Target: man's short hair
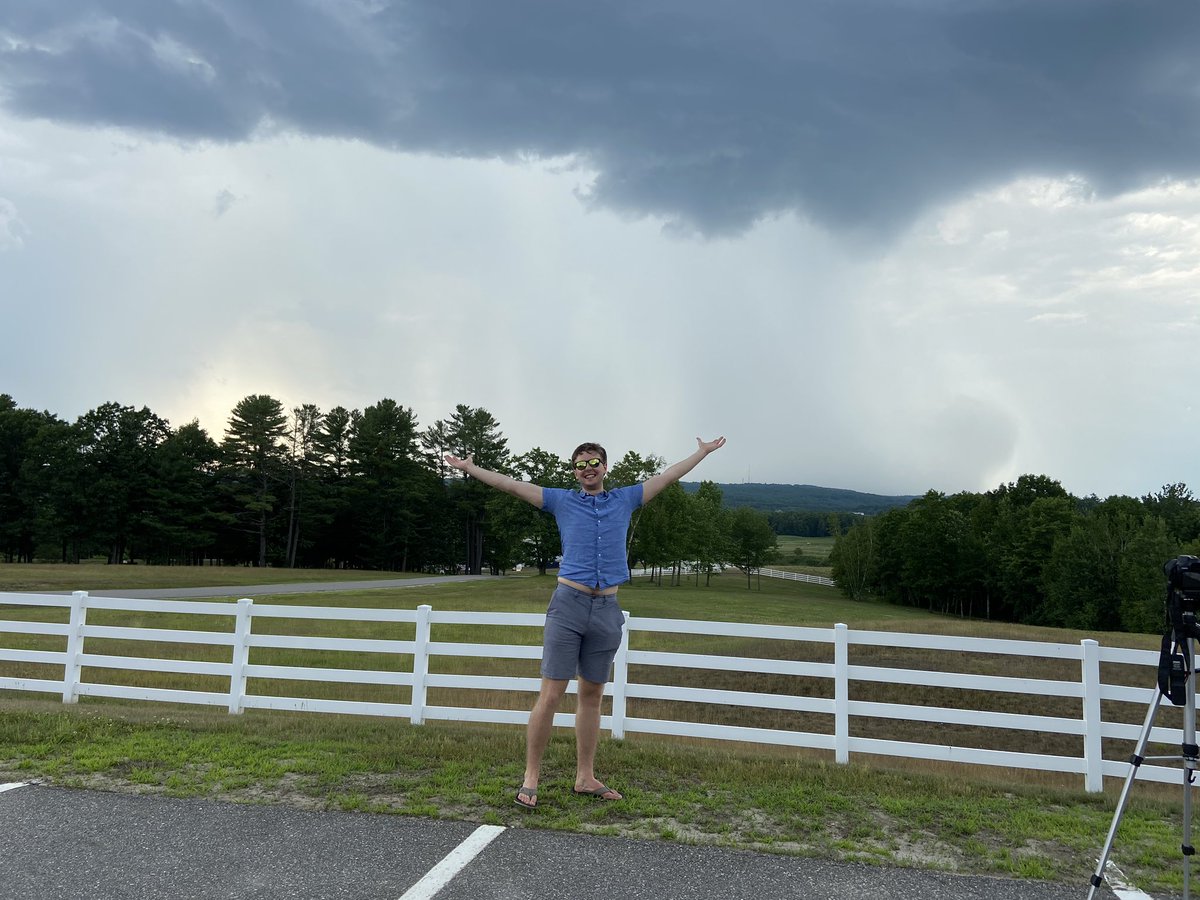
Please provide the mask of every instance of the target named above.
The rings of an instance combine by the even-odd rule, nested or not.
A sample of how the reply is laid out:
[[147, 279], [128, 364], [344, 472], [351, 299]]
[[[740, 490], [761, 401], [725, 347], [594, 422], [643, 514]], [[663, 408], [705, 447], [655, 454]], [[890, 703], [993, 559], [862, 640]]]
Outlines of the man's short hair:
[[578, 446], [571, 455], [570, 459], [573, 464], [580, 454], [586, 453], [598, 455], [606, 467], [607, 465], [607, 457], [606, 452], [602, 446], [596, 443], [587, 442]]

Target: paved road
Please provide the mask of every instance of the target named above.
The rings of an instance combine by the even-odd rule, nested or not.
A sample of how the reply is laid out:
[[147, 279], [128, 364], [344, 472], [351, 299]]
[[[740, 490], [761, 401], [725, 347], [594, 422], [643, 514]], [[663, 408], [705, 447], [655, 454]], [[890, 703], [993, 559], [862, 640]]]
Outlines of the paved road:
[[542, 831], [532, 828], [489, 829], [497, 836], [439, 889], [428, 888], [426, 875], [477, 831], [475, 824], [358, 813], [323, 812], [77, 790], [31, 785], [0, 792], [0, 900], [158, 900], [310, 900], [415, 900], [419, 897], [450, 900], [797, 900], [1081, 900], [1088, 887], [931, 873], [674, 844]]
[[[485, 575], [460, 575], [456, 576], [435, 576], [399, 579], [340, 581], [210, 587], [139, 589], [104, 589], [88, 591], [89, 596], [140, 599], [240, 598], [272, 595], [417, 587], [489, 579], [497, 576]], [[51, 593], [70, 594], [70, 590]]]

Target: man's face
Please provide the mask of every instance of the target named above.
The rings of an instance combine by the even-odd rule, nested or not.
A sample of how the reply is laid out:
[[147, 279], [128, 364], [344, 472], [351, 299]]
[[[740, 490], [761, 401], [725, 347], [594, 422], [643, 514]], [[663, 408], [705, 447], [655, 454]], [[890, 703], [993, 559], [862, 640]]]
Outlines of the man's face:
[[573, 471], [578, 482], [585, 491], [596, 492], [602, 489], [603, 478], [608, 470], [598, 453], [585, 451], [578, 454], [573, 462]]

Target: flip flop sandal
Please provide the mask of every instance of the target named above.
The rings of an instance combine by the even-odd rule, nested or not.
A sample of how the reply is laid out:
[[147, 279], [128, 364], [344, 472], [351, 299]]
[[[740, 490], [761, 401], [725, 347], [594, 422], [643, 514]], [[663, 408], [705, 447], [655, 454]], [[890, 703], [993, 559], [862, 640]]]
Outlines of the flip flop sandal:
[[537, 809], [537, 793], [535, 789], [522, 786], [517, 792], [514, 801], [518, 806], [527, 809]]
[[582, 790], [573, 788], [573, 793], [577, 795], [594, 797], [598, 799], [611, 801], [621, 798], [605, 798], [603, 795], [609, 792], [618, 793], [614, 790], [603, 784], [599, 784], [597, 788], [590, 790]]

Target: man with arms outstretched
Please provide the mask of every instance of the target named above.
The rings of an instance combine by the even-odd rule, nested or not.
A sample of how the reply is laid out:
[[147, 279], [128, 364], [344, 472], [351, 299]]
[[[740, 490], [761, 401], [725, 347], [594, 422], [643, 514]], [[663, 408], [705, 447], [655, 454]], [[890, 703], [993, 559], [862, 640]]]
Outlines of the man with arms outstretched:
[[605, 491], [606, 452], [599, 444], [583, 443], [570, 458], [580, 491], [546, 488], [476, 466], [471, 455], [464, 459], [446, 455], [447, 464], [484, 483], [555, 515], [564, 549], [556, 587], [546, 614], [540, 692], [528, 722], [526, 770], [515, 800], [519, 806], [536, 808], [541, 762], [550, 738], [554, 717], [571, 678], [579, 678], [575, 721], [577, 758], [574, 792], [606, 800], [620, 800], [622, 795], [597, 780], [593, 769], [599, 734], [601, 699], [621, 637], [624, 619], [616, 597], [618, 586], [628, 580], [626, 541], [631, 514], [688, 473], [710, 453], [724, 446], [724, 436], [708, 442], [698, 439], [696, 452], [641, 483]]

